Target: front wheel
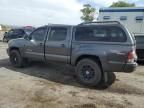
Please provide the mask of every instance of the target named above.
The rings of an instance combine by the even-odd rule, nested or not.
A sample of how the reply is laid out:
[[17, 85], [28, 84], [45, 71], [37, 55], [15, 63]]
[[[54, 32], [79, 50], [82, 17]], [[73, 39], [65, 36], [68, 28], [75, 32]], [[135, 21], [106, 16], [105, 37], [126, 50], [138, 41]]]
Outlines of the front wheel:
[[27, 63], [24, 61], [27, 61], [23, 58], [22, 58], [19, 52], [20, 51], [15, 50], [11, 50], [13, 51], [10, 51], [10, 60], [11, 64], [15, 67], [22, 67]]
[[77, 78], [81, 84], [85, 84], [84, 85], [92, 87], [95, 86], [100, 82], [102, 74], [99, 64], [97, 62], [90, 59], [83, 59], [79, 61], [76, 67], [76, 74]]

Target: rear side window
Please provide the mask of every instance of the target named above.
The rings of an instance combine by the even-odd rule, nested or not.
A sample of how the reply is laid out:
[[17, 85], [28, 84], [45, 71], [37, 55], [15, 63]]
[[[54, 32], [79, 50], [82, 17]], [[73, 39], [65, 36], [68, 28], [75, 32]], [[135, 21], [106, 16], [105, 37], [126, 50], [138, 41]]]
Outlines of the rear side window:
[[51, 27], [50, 33], [48, 39], [50, 41], [61, 41], [66, 40], [67, 34], [67, 28], [61, 27], [53, 27], [52, 29]]
[[76, 29], [75, 36], [75, 40], [78, 41], [96, 41], [111, 42], [125, 42], [126, 40], [126, 36], [123, 30], [117, 27], [77, 27]]

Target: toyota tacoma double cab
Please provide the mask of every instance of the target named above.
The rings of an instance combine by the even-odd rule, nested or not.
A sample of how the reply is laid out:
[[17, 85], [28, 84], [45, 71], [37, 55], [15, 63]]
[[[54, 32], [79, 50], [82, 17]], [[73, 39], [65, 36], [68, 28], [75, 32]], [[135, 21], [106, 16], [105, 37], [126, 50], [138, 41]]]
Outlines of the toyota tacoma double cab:
[[75, 71], [75, 75], [79, 82], [87, 86], [97, 86], [101, 84], [105, 84], [111, 80], [109, 74], [115, 72], [133, 72], [137, 65], [136, 61], [137, 57], [135, 51], [136, 47], [136, 43], [134, 38], [129, 32], [123, 25], [116, 21], [108, 21], [104, 22], [88, 22], [79, 24], [74, 26], [70, 25], [57, 25], [53, 24], [45, 26], [40, 27], [33, 31], [30, 35], [23, 38], [16, 39], [12, 40], [8, 43], [8, 50], [7, 50], [11, 64], [15, 67], [22, 67], [26, 65], [29, 60], [35, 60], [49, 62], [59, 62], [62, 64], [68, 64], [73, 67], [74, 67]]

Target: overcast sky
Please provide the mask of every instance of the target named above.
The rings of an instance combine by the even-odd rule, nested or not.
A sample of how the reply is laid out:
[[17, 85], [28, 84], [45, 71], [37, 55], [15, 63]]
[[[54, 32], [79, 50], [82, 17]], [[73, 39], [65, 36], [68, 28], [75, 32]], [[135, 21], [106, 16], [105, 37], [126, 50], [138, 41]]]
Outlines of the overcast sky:
[[[38, 26], [45, 25], [49, 23], [53, 23], [70, 24], [77, 24], [81, 22], [80, 18], [81, 14], [80, 15], [80, 10], [85, 3], [89, 3], [97, 9], [101, 7], [107, 7], [113, 3], [111, 2], [115, 2], [119, 0], [0, 0], [0, 24], [17, 25], [31, 25]], [[144, 0], [124, 0], [129, 2], [134, 3], [138, 6], [144, 6]]]

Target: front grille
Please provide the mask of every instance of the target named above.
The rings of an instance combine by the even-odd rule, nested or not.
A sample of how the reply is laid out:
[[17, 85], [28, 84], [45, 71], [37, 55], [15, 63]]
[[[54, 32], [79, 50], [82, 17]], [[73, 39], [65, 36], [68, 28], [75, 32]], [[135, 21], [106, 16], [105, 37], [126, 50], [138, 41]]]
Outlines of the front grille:
[[136, 49], [136, 54], [137, 52], [138, 59], [144, 59], [144, 50], [138, 49]]

